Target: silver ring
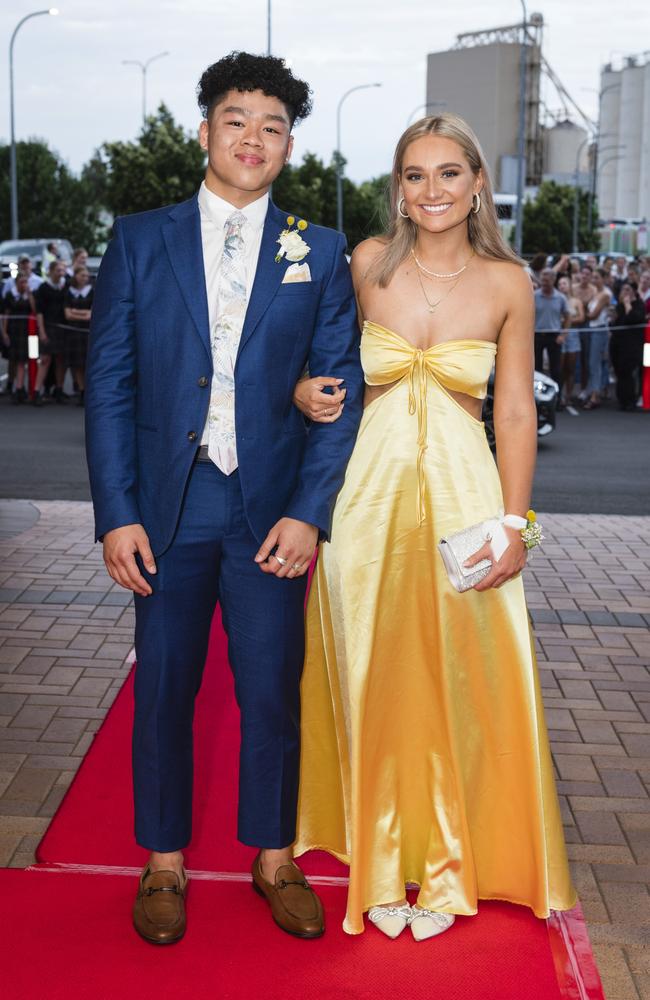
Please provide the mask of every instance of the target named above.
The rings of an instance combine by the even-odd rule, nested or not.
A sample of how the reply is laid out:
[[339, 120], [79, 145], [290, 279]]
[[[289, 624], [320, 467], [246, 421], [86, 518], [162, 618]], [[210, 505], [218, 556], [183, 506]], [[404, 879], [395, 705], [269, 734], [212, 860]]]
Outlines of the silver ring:
[[275, 556], [276, 560], [280, 563], [281, 567], [286, 565], [288, 560], [276, 554]]
[[303, 563], [293, 563], [291, 567], [292, 570], [296, 571], [300, 569], [302, 567]]

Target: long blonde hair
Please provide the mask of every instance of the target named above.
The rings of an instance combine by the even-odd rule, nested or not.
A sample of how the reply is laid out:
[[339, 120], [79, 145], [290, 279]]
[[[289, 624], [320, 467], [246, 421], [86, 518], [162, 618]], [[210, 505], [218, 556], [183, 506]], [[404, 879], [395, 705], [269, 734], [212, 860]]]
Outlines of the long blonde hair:
[[461, 148], [474, 174], [482, 172], [483, 187], [480, 193], [481, 207], [478, 213], [469, 212], [468, 221], [468, 235], [470, 243], [477, 255], [493, 259], [523, 264], [523, 262], [504, 241], [498, 224], [489, 171], [478, 139], [469, 125], [459, 116], [449, 113], [424, 118], [407, 128], [400, 138], [396, 148], [391, 176], [389, 199], [389, 223], [388, 230], [383, 238], [385, 246], [369, 269], [368, 280], [386, 288], [397, 269], [410, 253], [417, 240], [417, 226], [408, 218], [403, 218], [398, 210], [403, 162], [407, 147], [414, 141], [422, 137], [432, 135], [444, 137], [455, 141]]

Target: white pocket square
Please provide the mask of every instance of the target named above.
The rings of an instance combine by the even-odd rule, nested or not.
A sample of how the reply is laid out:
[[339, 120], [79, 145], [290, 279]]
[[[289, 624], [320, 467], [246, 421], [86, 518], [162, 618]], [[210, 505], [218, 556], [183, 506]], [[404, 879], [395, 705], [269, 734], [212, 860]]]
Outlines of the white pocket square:
[[311, 275], [309, 265], [306, 263], [294, 263], [289, 266], [285, 272], [283, 278], [282, 283], [305, 282], [311, 282]]

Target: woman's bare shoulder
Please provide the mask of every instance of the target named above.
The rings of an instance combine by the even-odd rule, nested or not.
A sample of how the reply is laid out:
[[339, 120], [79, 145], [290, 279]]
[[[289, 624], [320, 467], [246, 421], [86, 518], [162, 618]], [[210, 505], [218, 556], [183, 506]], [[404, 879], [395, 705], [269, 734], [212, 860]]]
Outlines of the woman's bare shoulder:
[[353, 270], [360, 275], [364, 274], [372, 264], [379, 254], [385, 249], [387, 242], [383, 237], [371, 237], [358, 244], [354, 250], [351, 257], [351, 263]]
[[481, 258], [481, 265], [485, 268], [484, 273], [495, 287], [508, 294], [509, 298], [522, 296], [532, 300], [534, 290], [530, 276], [525, 267], [518, 263], [512, 261]]

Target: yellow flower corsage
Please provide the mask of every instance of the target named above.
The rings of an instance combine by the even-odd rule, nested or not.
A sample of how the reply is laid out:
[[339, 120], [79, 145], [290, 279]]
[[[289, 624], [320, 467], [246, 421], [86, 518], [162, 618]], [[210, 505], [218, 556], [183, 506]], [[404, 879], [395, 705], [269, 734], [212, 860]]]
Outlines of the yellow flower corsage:
[[521, 536], [525, 546], [529, 550], [541, 544], [544, 538], [542, 527], [538, 521], [535, 511], [531, 510], [527, 510], [526, 519], [528, 523], [526, 527], [521, 530]]

